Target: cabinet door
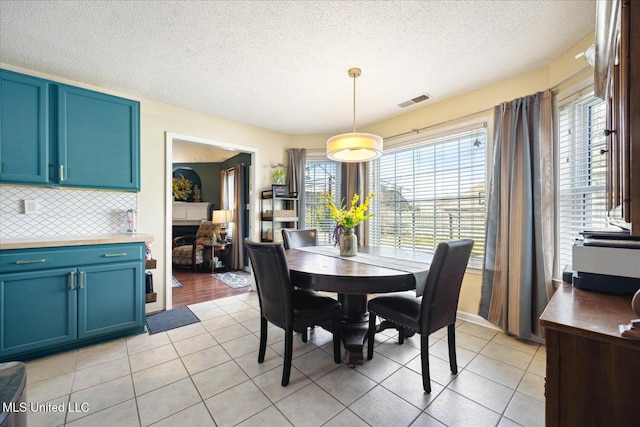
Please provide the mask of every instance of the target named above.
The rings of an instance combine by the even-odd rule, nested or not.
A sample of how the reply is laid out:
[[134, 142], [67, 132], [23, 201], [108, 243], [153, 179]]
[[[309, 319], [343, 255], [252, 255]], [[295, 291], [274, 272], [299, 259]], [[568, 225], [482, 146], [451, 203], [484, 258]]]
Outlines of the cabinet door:
[[78, 334], [79, 338], [91, 337], [131, 329], [143, 330], [144, 294], [144, 277], [143, 261], [136, 261], [83, 267], [79, 268], [78, 281]]
[[31, 183], [41, 183], [46, 184], [48, 180], [48, 148], [49, 132], [47, 110], [48, 112], [48, 81], [7, 71], [1, 69], [0, 74], [0, 182]]
[[74, 277], [75, 269], [54, 269], [41, 271], [5, 274], [0, 274], [0, 356], [4, 360], [12, 354], [35, 350], [74, 341], [77, 335], [77, 308], [76, 304], [77, 296]]
[[140, 190], [139, 180], [140, 145], [139, 138], [139, 103], [134, 101], [61, 84], [58, 88], [58, 161], [59, 165], [57, 181], [62, 185], [81, 187], [135, 190]]

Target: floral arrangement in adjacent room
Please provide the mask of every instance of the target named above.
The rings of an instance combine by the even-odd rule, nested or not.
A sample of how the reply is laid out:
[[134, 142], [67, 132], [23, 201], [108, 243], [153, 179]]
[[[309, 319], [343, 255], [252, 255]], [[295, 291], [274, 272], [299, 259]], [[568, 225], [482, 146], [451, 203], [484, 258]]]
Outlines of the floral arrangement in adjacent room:
[[[329, 210], [329, 215], [337, 224], [334, 230], [334, 241], [338, 243], [341, 231], [350, 231], [364, 221], [374, 216], [374, 213], [366, 214], [366, 212], [369, 208], [371, 199], [376, 196], [376, 193], [371, 193], [367, 195], [364, 201], [358, 205], [361, 197], [355, 193], [351, 201], [351, 205], [348, 209], [344, 206], [338, 208], [333, 201], [331, 195], [327, 193], [323, 193], [324, 197], [328, 200], [326, 206]], [[341, 206], [344, 202], [344, 198], [341, 203]]]
[[287, 168], [285, 164], [281, 163], [271, 163], [272, 172], [272, 176], [273, 184], [278, 185], [284, 185], [286, 182], [286, 176]]
[[178, 178], [172, 178], [172, 187], [173, 195], [176, 200], [187, 200], [189, 195], [192, 193], [192, 186], [191, 181], [186, 178], [180, 174]]

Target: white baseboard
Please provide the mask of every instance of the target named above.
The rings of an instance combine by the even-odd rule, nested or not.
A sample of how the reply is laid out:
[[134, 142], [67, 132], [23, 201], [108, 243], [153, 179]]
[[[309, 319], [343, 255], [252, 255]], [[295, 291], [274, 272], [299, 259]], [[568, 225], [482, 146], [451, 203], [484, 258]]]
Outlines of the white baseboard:
[[[502, 331], [501, 328], [491, 323], [485, 319], [478, 315], [461, 311], [457, 311], [457, 318], [461, 320], [476, 324], [493, 329], [498, 331]], [[531, 338], [525, 340], [531, 341], [540, 344], [545, 345], [545, 340], [536, 336], [532, 336]]]
[[457, 311], [457, 318], [462, 320], [482, 326], [501, 331], [502, 329], [495, 325], [487, 321], [487, 320], [476, 314], [469, 313], [467, 312]]

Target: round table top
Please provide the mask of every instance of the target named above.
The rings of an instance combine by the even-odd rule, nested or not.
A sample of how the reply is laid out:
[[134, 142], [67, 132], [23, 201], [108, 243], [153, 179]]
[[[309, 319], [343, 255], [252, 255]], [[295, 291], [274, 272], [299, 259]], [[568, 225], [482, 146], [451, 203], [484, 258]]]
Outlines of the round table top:
[[[299, 287], [345, 294], [361, 294], [382, 293], [411, 290], [416, 288], [415, 278], [413, 274], [409, 272], [358, 262], [354, 259], [347, 259], [308, 252], [301, 250], [290, 249], [285, 251], [293, 285]], [[383, 250], [387, 256], [391, 254], [397, 259], [405, 258], [414, 252], [387, 248], [359, 247], [358, 251], [373, 254], [380, 254]]]

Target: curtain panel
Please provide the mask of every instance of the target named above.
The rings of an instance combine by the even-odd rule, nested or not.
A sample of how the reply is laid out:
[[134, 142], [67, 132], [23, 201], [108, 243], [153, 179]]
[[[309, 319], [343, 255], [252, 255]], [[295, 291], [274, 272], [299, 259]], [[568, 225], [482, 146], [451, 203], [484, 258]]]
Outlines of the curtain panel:
[[234, 221], [234, 232], [232, 236], [231, 254], [229, 258], [230, 262], [230, 269], [235, 270], [245, 269], [245, 256], [243, 236], [243, 230], [245, 230], [246, 219], [246, 211], [247, 201], [245, 196], [246, 178], [246, 166], [243, 164], [237, 164], [234, 168], [234, 176], [235, 182], [234, 197], [235, 201], [234, 206], [228, 206], [233, 209]]
[[488, 204], [485, 254], [479, 315], [500, 327], [509, 334], [524, 338], [543, 337], [538, 320], [552, 293], [552, 273], [554, 254], [554, 180], [552, 96], [549, 90], [495, 106], [495, 123], [494, 154]]
[[[341, 184], [340, 193], [345, 205], [347, 209], [351, 206], [351, 200], [356, 193], [360, 196], [360, 204], [367, 195], [368, 182], [367, 178], [367, 163], [361, 162], [359, 163], [341, 163]], [[364, 221], [354, 229], [359, 245], [367, 245], [368, 231], [369, 221]]]
[[302, 148], [303, 149], [287, 149], [288, 157], [287, 180], [289, 193], [298, 193], [298, 228], [305, 228], [305, 181], [306, 155], [306, 149]]

